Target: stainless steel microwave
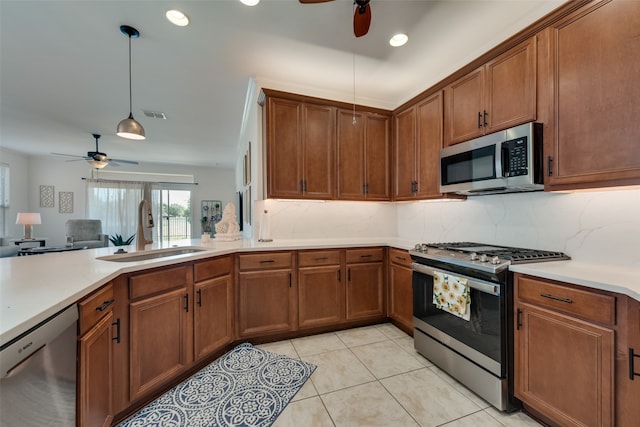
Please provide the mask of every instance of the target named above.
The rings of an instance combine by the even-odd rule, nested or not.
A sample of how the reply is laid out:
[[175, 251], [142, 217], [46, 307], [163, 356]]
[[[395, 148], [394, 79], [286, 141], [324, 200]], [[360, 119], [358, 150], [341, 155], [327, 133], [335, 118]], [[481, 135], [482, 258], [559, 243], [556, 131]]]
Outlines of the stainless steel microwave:
[[543, 190], [542, 143], [542, 124], [531, 122], [444, 148], [440, 152], [440, 192], [473, 195], [493, 194]]

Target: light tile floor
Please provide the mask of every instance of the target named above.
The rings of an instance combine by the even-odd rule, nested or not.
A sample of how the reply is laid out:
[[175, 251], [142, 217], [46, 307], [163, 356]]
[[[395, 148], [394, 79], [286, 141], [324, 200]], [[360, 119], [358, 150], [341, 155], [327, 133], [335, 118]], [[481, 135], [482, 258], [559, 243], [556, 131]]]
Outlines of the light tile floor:
[[537, 422], [521, 412], [506, 414], [495, 409], [426, 359], [414, 351], [412, 338], [390, 323], [259, 345], [263, 349], [313, 363], [318, 368], [275, 422], [274, 427], [329, 427], [333, 426], [366, 427], [438, 426], [459, 427], [540, 426]]

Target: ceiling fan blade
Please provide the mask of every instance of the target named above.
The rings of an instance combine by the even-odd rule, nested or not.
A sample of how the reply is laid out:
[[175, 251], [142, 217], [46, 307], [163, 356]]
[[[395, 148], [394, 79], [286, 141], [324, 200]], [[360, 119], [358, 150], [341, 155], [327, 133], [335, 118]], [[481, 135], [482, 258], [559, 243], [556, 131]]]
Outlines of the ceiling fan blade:
[[119, 163], [128, 164], [138, 165], [140, 163], [136, 161], [125, 160], [119, 159], [108, 159], [109, 163], [115, 165], [113, 166], [118, 166]]
[[356, 1], [357, 5], [355, 9], [353, 26], [354, 28], [354, 33], [356, 37], [361, 37], [367, 34], [369, 30], [371, 19], [371, 9], [368, 1], [362, 5], [357, 2]]
[[51, 155], [67, 157], [70, 157], [77, 158], [77, 160], [83, 160], [88, 158], [85, 156], [72, 155], [68, 154], [58, 153], [53, 153], [52, 151]]
[[299, 0], [300, 3], [305, 4], [309, 4], [322, 3], [332, 1], [334, 0]]

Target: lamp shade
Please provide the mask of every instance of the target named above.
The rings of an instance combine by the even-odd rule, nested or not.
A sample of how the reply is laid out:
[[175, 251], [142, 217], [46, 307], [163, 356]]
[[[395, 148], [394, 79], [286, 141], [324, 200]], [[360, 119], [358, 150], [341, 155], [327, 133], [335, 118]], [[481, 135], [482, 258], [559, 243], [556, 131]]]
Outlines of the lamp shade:
[[121, 137], [129, 139], [140, 140], [145, 140], [145, 133], [144, 129], [140, 123], [135, 120], [131, 113], [128, 118], [121, 120], [118, 125], [116, 134]]
[[17, 215], [16, 224], [25, 225], [41, 224], [41, 217], [40, 213], [18, 213]]

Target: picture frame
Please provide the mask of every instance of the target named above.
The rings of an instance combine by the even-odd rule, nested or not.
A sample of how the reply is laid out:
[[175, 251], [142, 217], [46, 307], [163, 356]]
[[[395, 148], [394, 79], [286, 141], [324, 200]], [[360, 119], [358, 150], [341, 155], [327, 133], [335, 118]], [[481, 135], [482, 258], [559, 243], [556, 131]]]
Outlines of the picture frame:
[[59, 213], [73, 213], [74, 208], [73, 203], [73, 192], [68, 192], [60, 191], [59, 194]]
[[54, 185], [40, 185], [40, 207], [49, 207], [53, 208], [55, 204], [54, 193]]

